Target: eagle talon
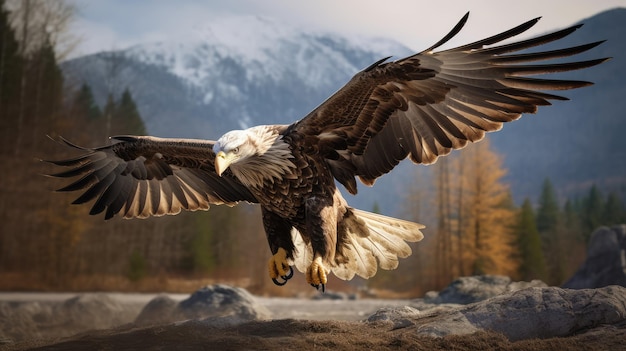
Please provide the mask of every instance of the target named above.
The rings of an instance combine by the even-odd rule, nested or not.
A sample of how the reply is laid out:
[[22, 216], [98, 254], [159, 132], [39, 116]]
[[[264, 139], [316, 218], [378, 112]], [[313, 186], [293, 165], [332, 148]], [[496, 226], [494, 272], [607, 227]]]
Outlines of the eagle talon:
[[[293, 278], [293, 268], [289, 264], [287, 257], [287, 253], [285, 249], [279, 248], [275, 254], [271, 257], [268, 263], [269, 274], [271, 279], [276, 285], [281, 286], [285, 285], [289, 279]], [[281, 282], [279, 278], [283, 280]]]
[[315, 288], [319, 291], [320, 289], [320, 285], [321, 287], [321, 292], [324, 293], [325, 293], [325, 284], [318, 285], [312, 284], [310, 284], [311, 286]]
[[278, 286], [282, 286], [286, 284], [287, 283], [287, 279], [285, 279], [283, 278], [285, 277], [280, 277], [282, 278], [285, 280], [282, 282], [278, 281], [276, 278], [272, 278], [273, 283]]
[[289, 273], [279, 277], [284, 280], [282, 282], [277, 280], [276, 278], [272, 278], [272, 280], [276, 286], [282, 286], [286, 284], [288, 280], [292, 278], [294, 273], [293, 274], [293, 270], [291, 266], [287, 266], [289, 267]]
[[291, 266], [289, 266], [289, 273], [286, 275], [280, 277], [286, 281], [292, 278], [294, 273], [293, 274], [293, 270]]
[[308, 283], [319, 291], [320, 285], [323, 293], [325, 290], [325, 285], [327, 282], [327, 274], [330, 272], [324, 266], [322, 262], [322, 257], [316, 257], [308, 268], [306, 274], [306, 278]]

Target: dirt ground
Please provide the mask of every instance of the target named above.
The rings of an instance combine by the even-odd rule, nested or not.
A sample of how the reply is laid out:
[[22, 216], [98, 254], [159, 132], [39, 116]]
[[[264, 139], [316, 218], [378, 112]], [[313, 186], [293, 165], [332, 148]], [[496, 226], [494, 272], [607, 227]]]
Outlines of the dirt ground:
[[199, 322], [191, 322], [175, 325], [144, 328], [121, 327], [109, 330], [84, 333], [51, 345], [43, 346], [36, 342], [31, 342], [14, 345], [9, 349], [60, 350], [338, 350], [455, 350], [625, 350], [626, 329], [606, 329], [567, 338], [510, 342], [500, 334], [482, 332], [466, 336], [450, 336], [442, 338], [418, 337], [413, 333], [402, 329], [390, 330], [389, 325], [341, 321], [319, 321], [284, 319], [261, 322], [252, 322], [237, 326], [224, 328], [208, 327]]

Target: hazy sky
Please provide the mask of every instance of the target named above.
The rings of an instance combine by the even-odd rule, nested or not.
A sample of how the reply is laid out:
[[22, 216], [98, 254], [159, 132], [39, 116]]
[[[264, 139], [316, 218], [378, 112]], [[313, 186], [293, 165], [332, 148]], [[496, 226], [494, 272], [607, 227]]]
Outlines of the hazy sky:
[[608, 9], [626, 6], [626, 0], [478, 0], [472, 1], [450, 0], [419, 1], [415, 0], [352, 0], [348, 1], [332, 0], [299, 1], [295, 0], [246, 0], [240, 1], [188, 0], [69, 0], [76, 5], [78, 11], [73, 30], [83, 39], [72, 57], [104, 50], [121, 49], [134, 44], [165, 40], [176, 40], [196, 26], [210, 25], [211, 20], [231, 14], [256, 14], [306, 28], [336, 32], [348, 36], [359, 35], [392, 38], [415, 50], [423, 49], [440, 39], [467, 11], [471, 12], [469, 22], [454, 43], [459, 44], [469, 40], [476, 40], [509, 28], [535, 17], [544, 17], [530, 34], [538, 34], [552, 29], [564, 27]]

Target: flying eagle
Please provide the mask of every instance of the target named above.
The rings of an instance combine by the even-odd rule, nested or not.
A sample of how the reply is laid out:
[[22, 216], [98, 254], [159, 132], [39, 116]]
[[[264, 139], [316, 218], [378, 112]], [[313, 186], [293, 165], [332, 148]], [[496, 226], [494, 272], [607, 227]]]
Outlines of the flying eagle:
[[226, 133], [216, 141], [189, 139], [167, 139], [148, 136], [114, 136], [115, 144], [95, 148], [85, 148], [64, 142], [82, 151], [82, 155], [72, 159], [50, 162], [70, 169], [51, 176], [79, 178], [58, 191], [83, 191], [73, 203], [80, 204], [96, 199], [89, 214], [105, 213], [106, 220], [118, 213], [125, 218], [172, 215], [184, 210], [207, 210], [211, 204], [234, 205], [243, 201], [261, 205], [263, 223], [272, 255], [268, 264], [270, 279], [282, 286], [293, 276], [292, 264], [305, 274], [307, 282], [315, 287], [324, 289], [329, 273], [347, 281], [357, 275], [366, 278], [372, 277], [378, 269], [395, 269], [399, 258], [411, 255], [408, 243], [422, 240], [422, 225], [351, 208], [337, 189], [336, 182], [341, 183], [350, 194], [357, 194], [357, 179], [369, 186], [407, 157], [416, 164], [432, 164], [438, 157], [482, 139], [486, 132], [499, 130], [504, 123], [518, 119], [522, 113], [534, 113], [539, 105], [550, 105], [550, 100], [568, 100], [545, 91], [578, 88], [592, 84], [584, 81], [544, 79], [529, 76], [581, 69], [599, 64], [607, 59], [560, 63], [529, 64], [576, 55], [597, 46], [600, 42], [562, 49], [537, 52], [519, 51], [558, 40], [577, 30], [579, 25], [523, 41], [494, 45], [526, 31], [539, 21], [539, 17], [492, 37], [448, 50], [434, 51], [458, 33], [466, 22], [469, 12], [443, 39], [422, 52], [391, 62], [388, 57], [374, 63], [357, 74], [342, 88], [302, 119], [290, 125], [262, 125]]

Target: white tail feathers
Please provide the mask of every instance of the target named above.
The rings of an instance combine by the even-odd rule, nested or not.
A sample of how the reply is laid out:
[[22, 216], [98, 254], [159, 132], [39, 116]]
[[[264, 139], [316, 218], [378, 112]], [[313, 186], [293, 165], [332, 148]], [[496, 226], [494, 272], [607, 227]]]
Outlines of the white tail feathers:
[[[423, 237], [421, 230], [425, 227], [420, 224], [350, 208], [338, 226], [338, 235], [338, 243], [343, 242], [343, 247], [338, 247], [336, 259], [325, 263], [329, 265], [332, 272], [341, 279], [348, 280], [352, 279], [355, 274], [365, 278], [369, 278], [375, 275], [379, 266], [383, 269], [390, 270], [398, 267], [398, 257], [403, 258], [411, 255], [411, 249], [406, 242], [413, 242], [420, 241]], [[312, 246], [306, 243], [298, 231], [293, 228], [292, 237], [297, 250], [294, 254], [294, 264], [299, 271], [304, 272], [311, 263], [313, 258]]]

